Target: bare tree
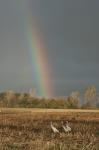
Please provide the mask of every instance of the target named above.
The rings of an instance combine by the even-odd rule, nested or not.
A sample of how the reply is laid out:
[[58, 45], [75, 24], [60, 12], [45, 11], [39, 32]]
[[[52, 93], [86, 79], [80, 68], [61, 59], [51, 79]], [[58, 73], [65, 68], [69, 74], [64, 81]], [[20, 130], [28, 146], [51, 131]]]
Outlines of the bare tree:
[[92, 104], [90, 105], [95, 105], [96, 103], [96, 87], [94, 86], [89, 86], [85, 91], [84, 95], [86, 102]]

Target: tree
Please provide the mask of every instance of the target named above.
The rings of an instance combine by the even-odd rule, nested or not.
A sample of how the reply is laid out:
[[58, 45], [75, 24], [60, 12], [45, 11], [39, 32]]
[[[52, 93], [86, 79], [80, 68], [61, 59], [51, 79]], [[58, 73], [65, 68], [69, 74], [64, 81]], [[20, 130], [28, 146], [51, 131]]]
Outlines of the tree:
[[85, 91], [84, 95], [85, 97], [86, 103], [90, 103], [91, 107], [92, 106], [96, 105], [96, 87], [94, 86], [89, 86]]
[[80, 92], [79, 91], [75, 91], [70, 94], [70, 95], [73, 99], [80, 100], [79, 95], [80, 97]]
[[73, 97], [69, 96], [66, 101], [67, 108], [69, 108], [74, 109], [79, 108], [79, 103], [78, 99], [74, 99]]

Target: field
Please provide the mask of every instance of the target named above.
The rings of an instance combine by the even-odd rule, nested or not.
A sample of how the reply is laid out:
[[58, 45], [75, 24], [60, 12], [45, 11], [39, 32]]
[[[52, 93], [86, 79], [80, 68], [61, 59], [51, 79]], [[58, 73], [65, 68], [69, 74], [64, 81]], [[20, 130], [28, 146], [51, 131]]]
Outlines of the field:
[[[0, 109], [0, 150], [99, 150], [99, 110], [67, 110], [47, 109], [17, 109], [4, 108]], [[68, 120], [69, 121], [69, 125], [72, 129], [70, 133], [65, 133], [62, 127], [62, 120], [64, 123]], [[61, 132], [56, 134], [52, 131], [50, 124], [52, 120], [53, 125]]]

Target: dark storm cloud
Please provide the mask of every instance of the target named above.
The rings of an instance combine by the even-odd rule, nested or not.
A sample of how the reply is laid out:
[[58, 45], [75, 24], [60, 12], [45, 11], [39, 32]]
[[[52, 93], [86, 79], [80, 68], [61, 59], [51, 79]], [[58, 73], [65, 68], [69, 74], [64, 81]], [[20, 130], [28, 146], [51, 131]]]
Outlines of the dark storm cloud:
[[0, 91], [5, 90], [11, 89], [14, 90], [18, 90], [22, 89], [24, 90], [29, 84], [31, 87], [31, 82], [32, 78], [31, 73], [32, 75], [31, 69], [29, 65], [29, 59], [26, 42], [24, 30], [24, 7], [24, 2], [25, 1], [21, 0], [21, 2], [23, 1], [22, 5], [20, 6], [21, 3], [17, 2], [19, 1], [7, 0], [1, 0], [0, 3], [0, 86]]
[[[99, 1], [97, 0], [36, 0], [21, 0], [21, 7], [16, 1], [12, 0], [1, 0], [0, 3], [0, 75], [0, 82], [3, 86], [3, 89], [10, 86], [15, 89], [20, 89], [32, 86], [31, 80], [34, 80], [34, 77], [30, 74], [32, 74], [30, 63], [30, 58], [27, 50], [28, 46], [26, 40], [24, 25], [24, 21], [25, 13], [29, 12], [32, 16], [34, 20], [38, 22], [38, 27], [42, 34], [46, 46], [46, 50], [48, 55], [48, 62], [51, 66], [51, 78], [54, 86], [53, 89], [55, 95], [65, 95], [71, 91], [71, 90], [80, 89], [89, 84], [95, 84], [99, 88], [98, 81], [99, 83], [99, 72], [98, 68], [99, 64]], [[25, 3], [25, 2], [27, 2], [27, 7]]]
[[[52, 52], [54, 48], [54, 55], [56, 55], [56, 49], [57, 47], [57, 52], [58, 50], [63, 57], [62, 52], [65, 53], [65, 56], [73, 57], [80, 60], [85, 57], [85, 61], [86, 61], [88, 57], [88, 61], [98, 61], [99, 47], [99, 1], [97, 0], [93, 1], [93, 0], [66, 0], [41, 0], [37, 0], [32, 1], [32, 14], [37, 17], [39, 18], [39, 22], [42, 27], [43, 32], [45, 35], [47, 39], [49, 45], [52, 49]], [[35, 14], [34, 11], [38, 11]]]
[[35, 0], [33, 1], [31, 0], [31, 10], [33, 17], [37, 18], [44, 36], [48, 51], [49, 59], [51, 59], [50, 63], [53, 67], [53, 73], [52, 73], [54, 85], [55, 85], [54, 90], [57, 86], [57, 90], [55, 90], [56, 94], [58, 93], [64, 95], [65, 91], [69, 92], [72, 89], [80, 88], [89, 84], [95, 84], [99, 87], [98, 83], [99, 79], [98, 80], [99, 72], [98, 68], [99, 64], [99, 1], [97, 0], [93, 1], [93, 0], [52, 0], [45, 0], [39, 1], [41, 0]]

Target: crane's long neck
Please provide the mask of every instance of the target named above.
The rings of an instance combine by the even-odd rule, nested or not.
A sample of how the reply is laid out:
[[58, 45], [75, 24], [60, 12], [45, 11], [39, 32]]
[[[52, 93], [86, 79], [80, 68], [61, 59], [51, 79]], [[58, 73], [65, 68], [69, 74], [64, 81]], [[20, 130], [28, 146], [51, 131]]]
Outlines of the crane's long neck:
[[51, 123], [51, 127], [53, 127], [52, 121]]
[[66, 127], [68, 127], [69, 126], [67, 121], [66, 123]]

